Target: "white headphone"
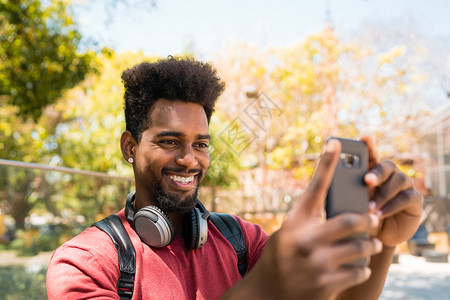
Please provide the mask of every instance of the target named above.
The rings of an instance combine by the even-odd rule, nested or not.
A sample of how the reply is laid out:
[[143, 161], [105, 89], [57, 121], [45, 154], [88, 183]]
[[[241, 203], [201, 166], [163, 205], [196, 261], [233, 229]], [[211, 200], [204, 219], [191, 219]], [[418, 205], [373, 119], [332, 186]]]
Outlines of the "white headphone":
[[[158, 206], [147, 206], [134, 213], [133, 202], [134, 204], [135, 190], [127, 196], [125, 211], [127, 219], [133, 227], [143, 242], [153, 247], [164, 247], [170, 244], [174, 237], [174, 226], [168, 215], [162, 211]], [[210, 214], [199, 201], [190, 213], [185, 214], [184, 219], [184, 241], [188, 249], [196, 249], [201, 247], [207, 242], [208, 228], [208, 222]]]

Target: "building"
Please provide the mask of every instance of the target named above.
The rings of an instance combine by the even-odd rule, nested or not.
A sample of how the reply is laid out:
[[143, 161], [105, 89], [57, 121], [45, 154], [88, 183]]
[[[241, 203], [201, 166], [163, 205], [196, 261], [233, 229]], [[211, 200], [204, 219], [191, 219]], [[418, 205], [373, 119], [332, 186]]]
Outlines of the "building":
[[425, 184], [428, 194], [425, 198], [424, 203], [424, 207], [423, 222], [431, 232], [446, 232], [450, 231], [450, 101], [422, 120], [416, 127], [420, 142], [418, 147], [419, 151], [419, 156], [425, 161]]
[[437, 110], [430, 116], [421, 122], [417, 128], [420, 139], [420, 155], [425, 161], [426, 167], [425, 178], [425, 182], [430, 194], [430, 195], [450, 199], [450, 101], [446, 104]]

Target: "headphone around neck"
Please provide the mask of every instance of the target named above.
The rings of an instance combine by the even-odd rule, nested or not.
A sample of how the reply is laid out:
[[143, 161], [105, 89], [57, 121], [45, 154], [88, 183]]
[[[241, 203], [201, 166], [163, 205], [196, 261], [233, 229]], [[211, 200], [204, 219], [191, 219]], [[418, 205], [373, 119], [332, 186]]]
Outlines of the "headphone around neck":
[[[143, 242], [150, 246], [160, 248], [165, 247], [171, 243], [174, 238], [174, 226], [169, 216], [156, 206], [148, 206], [144, 207], [135, 213], [133, 207], [135, 195], [135, 190], [127, 195], [125, 210], [125, 214], [127, 219], [135, 230]], [[184, 241], [188, 249], [196, 249], [201, 247], [207, 242], [208, 228], [208, 222], [210, 214], [199, 200], [191, 212], [185, 214], [183, 219], [184, 227]]]

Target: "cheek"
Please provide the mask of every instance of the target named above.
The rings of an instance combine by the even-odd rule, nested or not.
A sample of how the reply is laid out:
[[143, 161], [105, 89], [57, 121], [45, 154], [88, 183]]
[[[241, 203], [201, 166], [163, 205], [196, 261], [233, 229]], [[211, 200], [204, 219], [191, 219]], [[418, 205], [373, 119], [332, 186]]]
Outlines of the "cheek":
[[198, 164], [202, 171], [202, 177], [200, 178], [200, 182], [205, 178], [207, 170], [208, 170], [210, 163], [209, 155], [208, 153], [204, 153], [201, 155], [197, 156]]
[[210, 160], [209, 153], [205, 153], [200, 157], [199, 162], [201, 165], [205, 170], [208, 169], [208, 168], [210, 164]]
[[165, 158], [161, 155], [154, 155], [157, 153], [146, 153], [146, 155], [142, 155], [139, 160], [138, 163], [137, 167], [142, 171], [148, 174], [148, 173], [152, 173], [156, 176], [160, 176], [161, 172], [161, 170], [164, 165]]

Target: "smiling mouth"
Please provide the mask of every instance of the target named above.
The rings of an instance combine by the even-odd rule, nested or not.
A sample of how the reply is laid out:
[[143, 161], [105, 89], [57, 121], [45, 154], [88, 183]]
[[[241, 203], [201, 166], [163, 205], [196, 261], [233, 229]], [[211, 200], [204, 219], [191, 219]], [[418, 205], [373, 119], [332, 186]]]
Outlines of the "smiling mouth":
[[190, 190], [193, 188], [195, 180], [198, 175], [199, 174], [183, 176], [181, 175], [176, 175], [172, 173], [165, 173], [165, 174], [170, 180], [178, 189], [185, 190]]
[[174, 181], [174, 182], [182, 184], [188, 184], [193, 182], [195, 178], [195, 176], [193, 175], [185, 177], [186, 176], [180, 176], [168, 174], [168, 177]]

